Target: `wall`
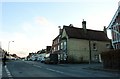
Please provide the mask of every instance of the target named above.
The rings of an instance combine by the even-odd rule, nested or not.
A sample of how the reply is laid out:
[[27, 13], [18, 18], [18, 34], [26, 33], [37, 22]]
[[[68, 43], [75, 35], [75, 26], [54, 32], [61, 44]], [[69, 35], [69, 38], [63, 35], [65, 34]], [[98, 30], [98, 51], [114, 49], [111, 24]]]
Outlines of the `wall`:
[[[88, 40], [76, 39], [69, 39], [67, 43], [67, 48], [68, 58], [69, 62], [89, 62], [90, 55], [89, 51], [90, 53], [89, 46], [89, 41]], [[106, 44], [111, 44], [108, 42], [94, 41], [90, 41], [91, 49], [91, 57], [92, 61], [97, 62], [99, 61], [99, 54], [104, 51], [107, 51], [108, 49], [106, 46]], [[93, 43], [96, 43], [96, 48], [98, 49], [94, 50], [93, 47]]]
[[[110, 42], [100, 41], [91, 41], [91, 53], [92, 61], [98, 62], [99, 60], [99, 54], [100, 54], [105, 51], [108, 51], [110, 47]], [[94, 50], [93, 47], [93, 43], [96, 43], [96, 48], [98, 49]], [[109, 46], [106, 45], [109, 44]]]
[[67, 43], [67, 47], [68, 59], [69, 62], [87, 62], [85, 61], [89, 60], [89, 42], [87, 40], [73, 39], [69, 39]]

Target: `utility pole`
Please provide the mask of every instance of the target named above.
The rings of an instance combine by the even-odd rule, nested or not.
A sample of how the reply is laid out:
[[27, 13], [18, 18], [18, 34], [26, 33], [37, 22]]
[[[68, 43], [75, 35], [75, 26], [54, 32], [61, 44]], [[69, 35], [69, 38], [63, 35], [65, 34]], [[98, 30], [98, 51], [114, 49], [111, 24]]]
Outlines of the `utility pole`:
[[10, 43], [15, 41], [9, 41], [8, 44], [8, 55], [9, 53]]

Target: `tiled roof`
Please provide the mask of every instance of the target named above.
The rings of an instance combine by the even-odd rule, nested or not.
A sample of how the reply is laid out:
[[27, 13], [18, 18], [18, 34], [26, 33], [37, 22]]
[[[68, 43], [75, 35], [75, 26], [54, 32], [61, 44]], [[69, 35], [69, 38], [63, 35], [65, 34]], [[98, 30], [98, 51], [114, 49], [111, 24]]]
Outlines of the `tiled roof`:
[[65, 29], [67, 34], [69, 38], [83, 39], [90, 40], [103, 41], [110, 41], [106, 34], [105, 35], [104, 31], [100, 31], [87, 29], [87, 33], [84, 32], [83, 28], [72, 27], [68, 26], [64, 26], [63, 29]]

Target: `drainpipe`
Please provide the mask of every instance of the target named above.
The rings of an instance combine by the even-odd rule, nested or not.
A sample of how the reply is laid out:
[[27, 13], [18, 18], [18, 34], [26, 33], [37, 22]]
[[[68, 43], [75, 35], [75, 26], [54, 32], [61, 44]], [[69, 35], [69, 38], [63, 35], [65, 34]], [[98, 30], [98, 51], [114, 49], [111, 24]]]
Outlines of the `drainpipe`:
[[89, 64], [91, 64], [91, 42], [89, 38]]

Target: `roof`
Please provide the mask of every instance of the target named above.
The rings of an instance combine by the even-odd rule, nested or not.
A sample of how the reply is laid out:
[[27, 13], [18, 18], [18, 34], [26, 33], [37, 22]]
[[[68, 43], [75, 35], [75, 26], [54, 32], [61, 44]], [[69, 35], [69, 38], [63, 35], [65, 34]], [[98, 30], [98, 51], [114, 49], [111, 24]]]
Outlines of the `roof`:
[[60, 34], [58, 36], [53, 39], [53, 41], [57, 40], [59, 38]]
[[54, 42], [56, 40], [59, 39], [59, 37], [61, 34], [63, 30], [64, 29], [60, 29], [60, 32], [58, 36], [53, 39]]
[[120, 6], [119, 6], [112, 19], [110, 23], [107, 28], [109, 28], [109, 30], [114, 23], [116, 18], [120, 12]]
[[86, 34], [83, 29], [83, 28], [72, 27], [68, 26], [64, 26], [63, 29], [65, 29], [66, 32], [68, 36], [68, 38], [72, 38], [81, 39], [91, 40], [102, 41], [110, 41], [109, 38], [108, 38], [106, 33], [103, 32], [105, 31], [100, 31], [87, 29], [86, 28], [87, 32]]

